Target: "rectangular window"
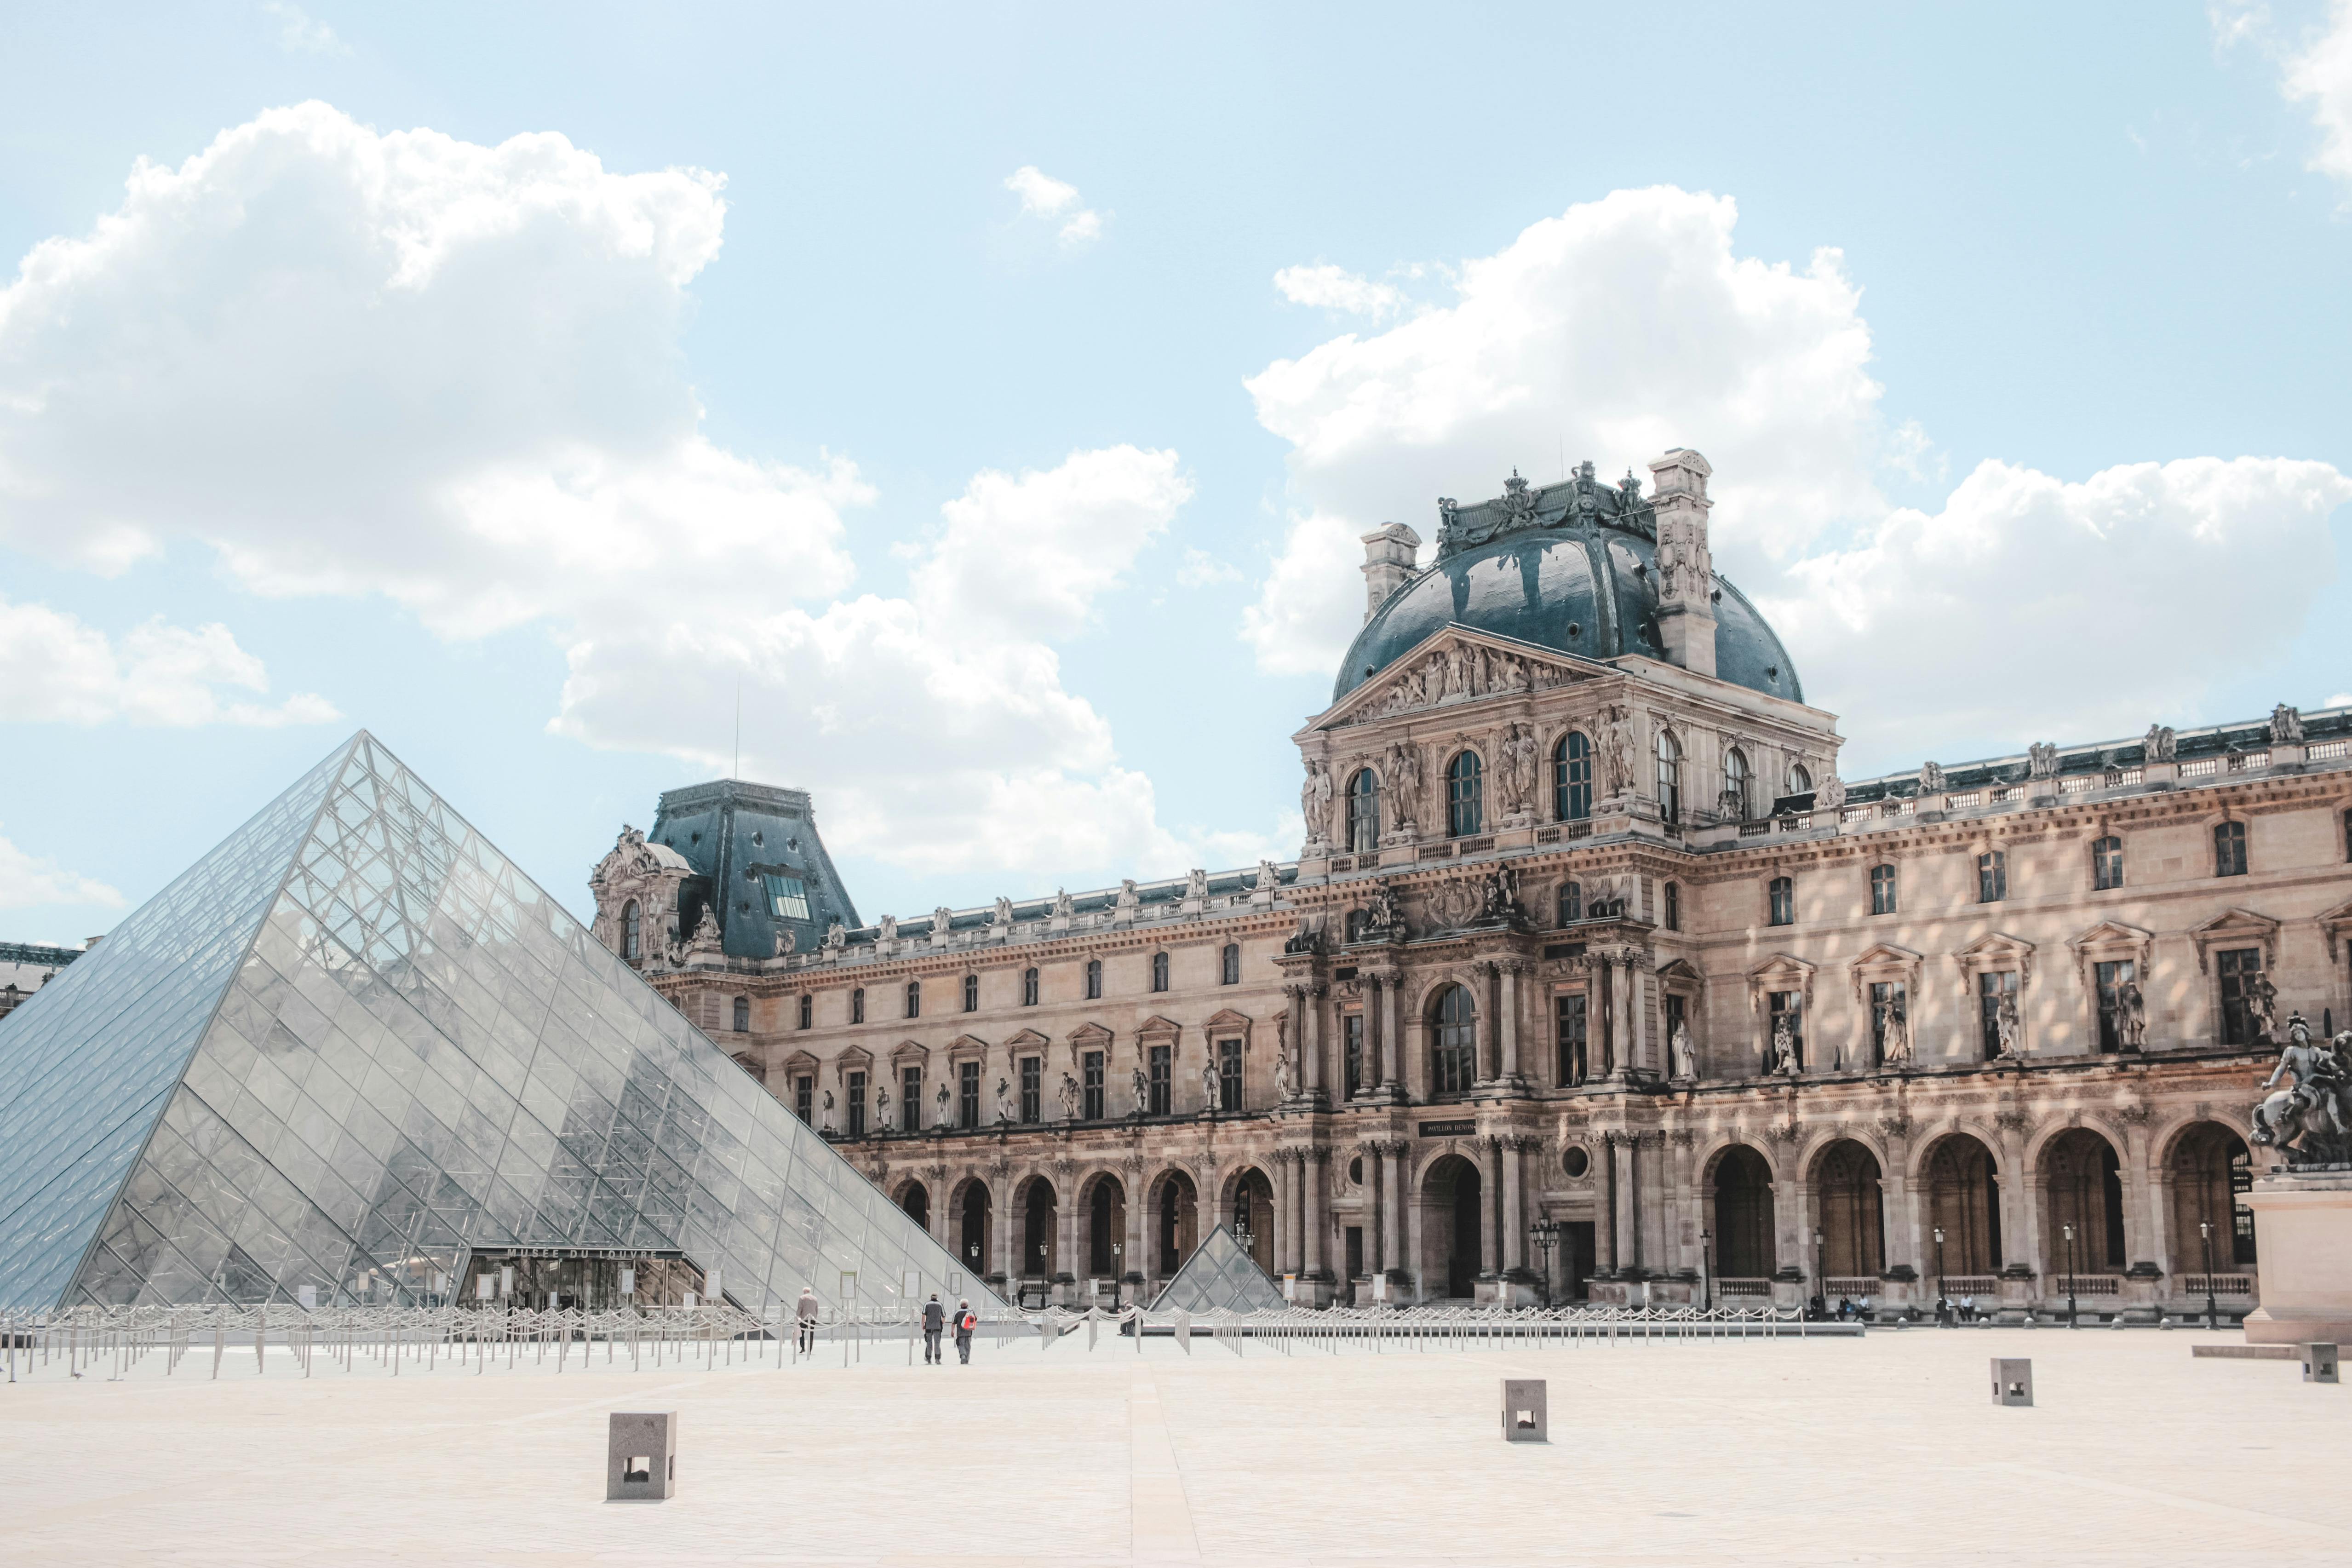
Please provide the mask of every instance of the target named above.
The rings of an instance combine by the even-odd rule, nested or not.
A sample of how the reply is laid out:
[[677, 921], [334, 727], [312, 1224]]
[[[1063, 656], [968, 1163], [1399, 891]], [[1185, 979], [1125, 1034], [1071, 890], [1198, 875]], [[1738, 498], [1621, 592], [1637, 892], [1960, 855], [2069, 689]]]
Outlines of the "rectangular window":
[[1998, 849], [1980, 854], [1978, 858], [1979, 887], [1979, 902], [2003, 901], [2007, 896], [2005, 853]]
[[1906, 987], [1903, 982], [1873, 982], [1869, 987], [1873, 1044], [1873, 1066], [1884, 1065], [1887, 1058], [1887, 1046], [1891, 1027], [1900, 1023], [1906, 1038], [1908, 1033]]
[[[1805, 1065], [1801, 993], [1794, 992], [1769, 993], [1767, 1070], [1802, 1070]], [[1780, 1060], [1779, 1042], [1784, 1020], [1789, 1037], [1789, 1057], [1787, 1061]]]
[[811, 919], [805, 882], [801, 879], [775, 874], [764, 874], [762, 878], [772, 917], [804, 921]]
[[850, 1023], [862, 1025], [865, 1021], [865, 990], [861, 987], [853, 990], [850, 999]]
[[1149, 1114], [1155, 1116], [1172, 1115], [1172, 1047], [1165, 1045], [1156, 1045], [1150, 1047], [1149, 1068]]
[[1241, 950], [1239, 944], [1227, 944], [1223, 950], [1221, 964], [1221, 983], [1227, 985], [1239, 984], [1241, 977]]
[[1024, 970], [1023, 976], [1023, 1005], [1032, 1006], [1039, 1005], [1039, 971], [1033, 967]]
[[1671, 1060], [1671, 1049], [1677, 1029], [1685, 1026], [1686, 1014], [1686, 998], [1681, 994], [1668, 994], [1663, 997], [1664, 1011], [1664, 1037], [1670, 1056], [1669, 1071], [1680, 1070], [1678, 1065]]
[[963, 1011], [968, 1013], [977, 1011], [979, 1007], [980, 983], [977, 974], [968, 974], [963, 977], [961, 984]]
[[2116, 1054], [2122, 1048], [2125, 1019], [2121, 993], [2126, 984], [2136, 981], [2136, 962], [2128, 960], [2095, 963], [2095, 973], [2098, 1017], [2098, 1048], [2104, 1054]]
[[1359, 1012], [1342, 1015], [1344, 1096], [1351, 1100], [1360, 1096], [1363, 1089], [1364, 1060], [1364, 1016]]
[[1219, 1089], [1220, 1110], [1238, 1113], [1243, 1108], [1242, 1045], [1238, 1039], [1221, 1041], [1218, 1046]]
[[1081, 1114], [1084, 1121], [1097, 1121], [1107, 1119], [1105, 1052], [1089, 1050], [1082, 1055], [1082, 1099]]
[[1979, 973], [1978, 988], [1979, 1005], [1980, 1039], [1985, 1059], [1993, 1059], [2000, 1054], [2000, 1021], [2004, 1008], [2014, 1016], [2019, 975], [2013, 971]]
[[866, 1132], [866, 1074], [862, 1071], [852, 1071], [846, 1075], [846, 1122], [848, 1137], [862, 1137]]
[[1555, 997], [1558, 1081], [1561, 1087], [1578, 1087], [1587, 1081], [1589, 1023], [1588, 998], [1584, 993], [1568, 993]]
[[1793, 892], [1792, 880], [1786, 877], [1772, 879], [1768, 889], [1769, 899], [1768, 920], [1769, 924], [1775, 926], [1786, 926], [1793, 923]]
[[902, 1131], [909, 1132], [920, 1131], [921, 1124], [923, 1071], [920, 1067], [909, 1065], [902, 1068], [902, 1090], [900, 1105], [900, 1123]]
[[1870, 888], [1873, 915], [1885, 915], [1896, 912], [1896, 887], [1895, 868], [1890, 865], [1882, 865], [1873, 868], [1870, 874]]
[[958, 1063], [958, 1123], [964, 1130], [975, 1130], [980, 1126], [981, 1110], [981, 1064], [975, 1060]]
[[798, 998], [797, 1025], [798, 1028], [805, 1030], [811, 1027], [813, 1023], [813, 996], [803, 994]]
[[1103, 969], [1101, 960], [1088, 960], [1085, 969], [1086, 997], [1089, 1000], [1101, 999], [1103, 993]]
[[2263, 955], [2260, 949], [2228, 950], [2216, 954], [2216, 966], [2220, 980], [2222, 1017], [2222, 1044], [2235, 1046], [2257, 1043], [2259, 1011], [2252, 1003], [2263, 984]]
[[2112, 890], [2123, 887], [2125, 882], [2123, 852], [2120, 838], [2112, 836], [2099, 838], [2092, 847], [2095, 890]]
[[2216, 877], [2242, 876], [2248, 874], [2246, 824], [2232, 821], [2220, 824], [2214, 829]]
[[1024, 1123], [1036, 1123], [1042, 1118], [1042, 1083], [1043, 1059], [1035, 1057], [1023, 1058], [1019, 1064], [1019, 1119]]
[[814, 1110], [814, 1080], [813, 1076], [802, 1075], [793, 1079], [794, 1113], [805, 1123], [812, 1123]]
[[1667, 882], [1664, 888], [1664, 923], [1666, 930], [1678, 931], [1683, 928], [1679, 902], [1679, 885], [1674, 882]]

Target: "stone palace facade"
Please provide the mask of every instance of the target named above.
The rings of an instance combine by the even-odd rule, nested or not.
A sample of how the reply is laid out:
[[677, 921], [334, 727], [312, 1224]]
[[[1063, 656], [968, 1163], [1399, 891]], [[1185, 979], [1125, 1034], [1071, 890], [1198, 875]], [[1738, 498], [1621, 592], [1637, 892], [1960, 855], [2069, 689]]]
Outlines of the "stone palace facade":
[[2294, 1016], [2331, 1033], [2352, 1010], [2352, 710], [2268, 718], [1843, 781], [1834, 716], [1810, 706], [1778, 637], [1709, 561], [1706, 462], [1678, 448], [1617, 485], [1575, 477], [1442, 511], [1434, 563], [1416, 569], [1417, 535], [1394, 523], [1366, 536], [1367, 617], [1325, 710], [1298, 731], [1307, 839], [1297, 862], [859, 924], [800, 793], [725, 782], [667, 795], [650, 835], [629, 830], [593, 875], [600, 935], [981, 1276], [1035, 1299], [1156, 1290], [1215, 1223], [1228, 1225], [1298, 1300], [1860, 1300], [1892, 1314], [1948, 1296], [2009, 1314], [2249, 1310], [2254, 1291], [2247, 1115]]

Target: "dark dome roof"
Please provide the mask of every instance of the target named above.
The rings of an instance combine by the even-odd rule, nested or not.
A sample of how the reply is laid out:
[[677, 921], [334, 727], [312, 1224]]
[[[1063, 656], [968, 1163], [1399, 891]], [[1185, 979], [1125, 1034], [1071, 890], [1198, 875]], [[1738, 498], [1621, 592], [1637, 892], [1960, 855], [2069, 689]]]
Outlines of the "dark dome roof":
[[[1366, 624], [1350, 647], [1334, 686], [1335, 702], [1450, 622], [1600, 661], [1631, 653], [1664, 659], [1655, 618], [1654, 542], [1643, 534], [1595, 521], [1566, 519], [1445, 555], [1391, 597]], [[1717, 672], [1719, 679], [1775, 697], [1802, 701], [1801, 684], [1780, 639], [1750, 603], [1718, 574]]]

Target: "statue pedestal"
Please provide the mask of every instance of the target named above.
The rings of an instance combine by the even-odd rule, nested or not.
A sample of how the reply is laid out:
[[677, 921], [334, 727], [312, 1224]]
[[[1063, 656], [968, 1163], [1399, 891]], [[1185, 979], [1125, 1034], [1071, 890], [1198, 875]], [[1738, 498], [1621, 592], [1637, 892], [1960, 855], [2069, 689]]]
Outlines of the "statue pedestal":
[[2259, 1306], [2243, 1320], [2249, 1343], [2352, 1342], [2352, 1166], [2284, 1168], [2257, 1179], [2244, 1200], [2255, 1217]]

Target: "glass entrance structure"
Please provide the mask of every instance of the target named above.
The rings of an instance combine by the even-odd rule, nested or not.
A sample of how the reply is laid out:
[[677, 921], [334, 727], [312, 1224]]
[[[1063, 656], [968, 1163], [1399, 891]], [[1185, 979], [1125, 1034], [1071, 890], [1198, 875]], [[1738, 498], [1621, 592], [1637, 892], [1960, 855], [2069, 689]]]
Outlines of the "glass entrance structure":
[[828, 1306], [898, 1307], [909, 1286], [1003, 1305], [925, 1233], [367, 733], [362, 731], [0, 1024], [0, 1309], [232, 1301], [425, 1303], [473, 1295], [478, 1280], [513, 1262], [536, 1296], [609, 1299], [622, 1267], [645, 1275], [639, 1300], [715, 1280], [725, 1299], [757, 1310], [812, 1288]]

